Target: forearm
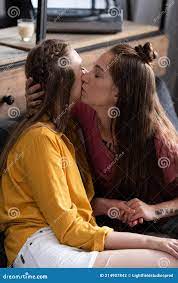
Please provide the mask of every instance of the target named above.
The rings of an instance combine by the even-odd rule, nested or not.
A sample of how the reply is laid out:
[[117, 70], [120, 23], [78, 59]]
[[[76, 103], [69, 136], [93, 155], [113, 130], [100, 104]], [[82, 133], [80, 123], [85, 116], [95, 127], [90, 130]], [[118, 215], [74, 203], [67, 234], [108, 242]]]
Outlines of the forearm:
[[91, 200], [91, 205], [93, 210], [94, 216], [107, 215], [107, 213], [110, 207], [109, 204], [110, 203], [106, 201], [108, 200], [104, 198], [93, 198], [92, 202]]
[[122, 215], [123, 211], [128, 213], [130, 214], [132, 213], [133, 215], [134, 210], [130, 209], [126, 202], [119, 200], [115, 199], [99, 198], [94, 198], [91, 202], [92, 209], [95, 216], [103, 215], [107, 215], [109, 217], [113, 217], [118, 219], [121, 220]]
[[178, 198], [176, 198], [170, 201], [164, 202], [154, 205], [155, 213], [155, 217], [156, 219], [160, 219], [166, 217], [175, 216], [173, 215], [178, 215]]
[[134, 233], [120, 232], [112, 232], [108, 234], [105, 240], [105, 248], [106, 250], [113, 249], [145, 249], [147, 248], [152, 249], [156, 249], [155, 240], [156, 237], [155, 237], [144, 235]]

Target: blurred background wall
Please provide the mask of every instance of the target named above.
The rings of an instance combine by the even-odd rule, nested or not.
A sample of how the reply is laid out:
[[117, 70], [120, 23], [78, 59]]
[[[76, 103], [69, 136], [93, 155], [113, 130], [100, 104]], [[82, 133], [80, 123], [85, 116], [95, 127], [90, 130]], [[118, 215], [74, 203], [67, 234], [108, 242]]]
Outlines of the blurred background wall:
[[[167, 67], [166, 73], [164, 79], [170, 91], [172, 96], [175, 103], [176, 112], [178, 113], [178, 0], [169, 0], [168, 3], [166, 13], [166, 20], [165, 31], [169, 39], [168, 57], [170, 61], [170, 63]], [[157, 19], [161, 16], [159, 10], [160, 12], [162, 1], [160, 0], [151, 0], [147, 1], [143, 0], [131, 0], [132, 12], [133, 20], [138, 23], [150, 24], [154, 24], [155, 19]], [[126, 0], [122, 0], [123, 2], [124, 9], [127, 9]]]
[[[170, 64], [166, 67], [166, 74], [164, 77], [166, 83], [170, 91], [172, 96], [175, 103], [175, 107], [178, 114], [178, 0], [168, 0], [166, 12], [166, 20], [165, 31], [169, 39], [169, 44], [168, 55], [167, 55], [170, 60]], [[160, 12], [162, 4], [162, 0], [130, 0], [131, 14], [133, 21], [138, 23], [145, 24], [149, 24], [153, 25], [154, 24], [159, 25], [161, 17]], [[81, 2], [81, 0], [75, 1], [77, 0], [68, 0], [64, 2], [66, 6], [69, 5], [74, 4], [78, 7], [90, 7], [90, 0], [86, 0]], [[128, 0], [122, 0], [122, 6], [124, 10], [124, 15], [126, 19], [128, 11], [127, 10], [128, 4]], [[105, 0], [96, 0], [96, 7], [104, 7]], [[53, 0], [53, 2], [57, 1], [58, 0]]]

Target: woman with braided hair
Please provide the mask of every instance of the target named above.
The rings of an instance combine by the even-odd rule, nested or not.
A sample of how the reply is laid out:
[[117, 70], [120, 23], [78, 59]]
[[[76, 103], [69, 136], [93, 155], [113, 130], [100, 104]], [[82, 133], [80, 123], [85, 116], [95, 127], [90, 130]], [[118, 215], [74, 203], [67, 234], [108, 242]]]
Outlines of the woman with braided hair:
[[[13, 264], [14, 267], [137, 267], [161, 267], [161, 259], [166, 257], [170, 267], [178, 266], [178, 241], [174, 239], [162, 238], [125, 232], [115, 232], [112, 228], [105, 226], [99, 227], [96, 223], [90, 203], [94, 194], [92, 183], [89, 176], [87, 181], [83, 178], [80, 161], [77, 168], [77, 156], [81, 148], [75, 148], [69, 139], [71, 129], [69, 115], [75, 103], [80, 97], [82, 69], [81, 71], [81, 57], [67, 44], [58, 40], [46, 40], [31, 50], [28, 55], [25, 67], [26, 77], [32, 77], [34, 82], [42, 85], [45, 91], [45, 95], [37, 111], [33, 114], [27, 115], [13, 132], [1, 156], [0, 162], [1, 176], [0, 204], [0, 221], [4, 225], [5, 237], [5, 248], [9, 265]], [[134, 210], [123, 202], [120, 207], [129, 217], [134, 215]], [[117, 94], [115, 85], [108, 81], [106, 87], [112, 91], [111, 95], [115, 98]], [[137, 261], [132, 262], [132, 258], [137, 252]], [[87, 90], [81, 94], [87, 96]], [[82, 179], [86, 182], [85, 188]]]

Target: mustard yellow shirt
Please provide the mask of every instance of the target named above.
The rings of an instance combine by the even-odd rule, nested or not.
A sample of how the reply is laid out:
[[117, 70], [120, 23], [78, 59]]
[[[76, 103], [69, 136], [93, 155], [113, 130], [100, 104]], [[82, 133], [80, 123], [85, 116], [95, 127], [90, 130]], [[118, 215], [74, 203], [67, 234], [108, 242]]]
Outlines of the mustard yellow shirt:
[[74, 147], [67, 137], [64, 134], [56, 132], [53, 128], [53, 124], [49, 122], [38, 122], [23, 133], [11, 150], [8, 156], [7, 164], [7, 168], [1, 179], [0, 200], [0, 222], [3, 226], [5, 233], [5, 249], [7, 256], [9, 265], [13, 262], [27, 238], [39, 229], [43, 227], [50, 226], [60, 243], [90, 251], [92, 250], [103, 251], [105, 238], [108, 233], [114, 229], [105, 226], [103, 227], [98, 227], [92, 214], [92, 209], [86, 192], [76, 163]]

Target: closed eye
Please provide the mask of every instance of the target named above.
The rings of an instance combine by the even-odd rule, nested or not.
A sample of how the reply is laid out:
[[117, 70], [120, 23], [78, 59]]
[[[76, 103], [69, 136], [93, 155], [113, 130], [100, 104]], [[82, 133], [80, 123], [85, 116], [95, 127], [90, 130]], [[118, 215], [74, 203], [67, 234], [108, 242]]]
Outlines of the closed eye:
[[96, 78], [103, 77], [103, 71], [97, 64], [94, 69], [95, 75]]

